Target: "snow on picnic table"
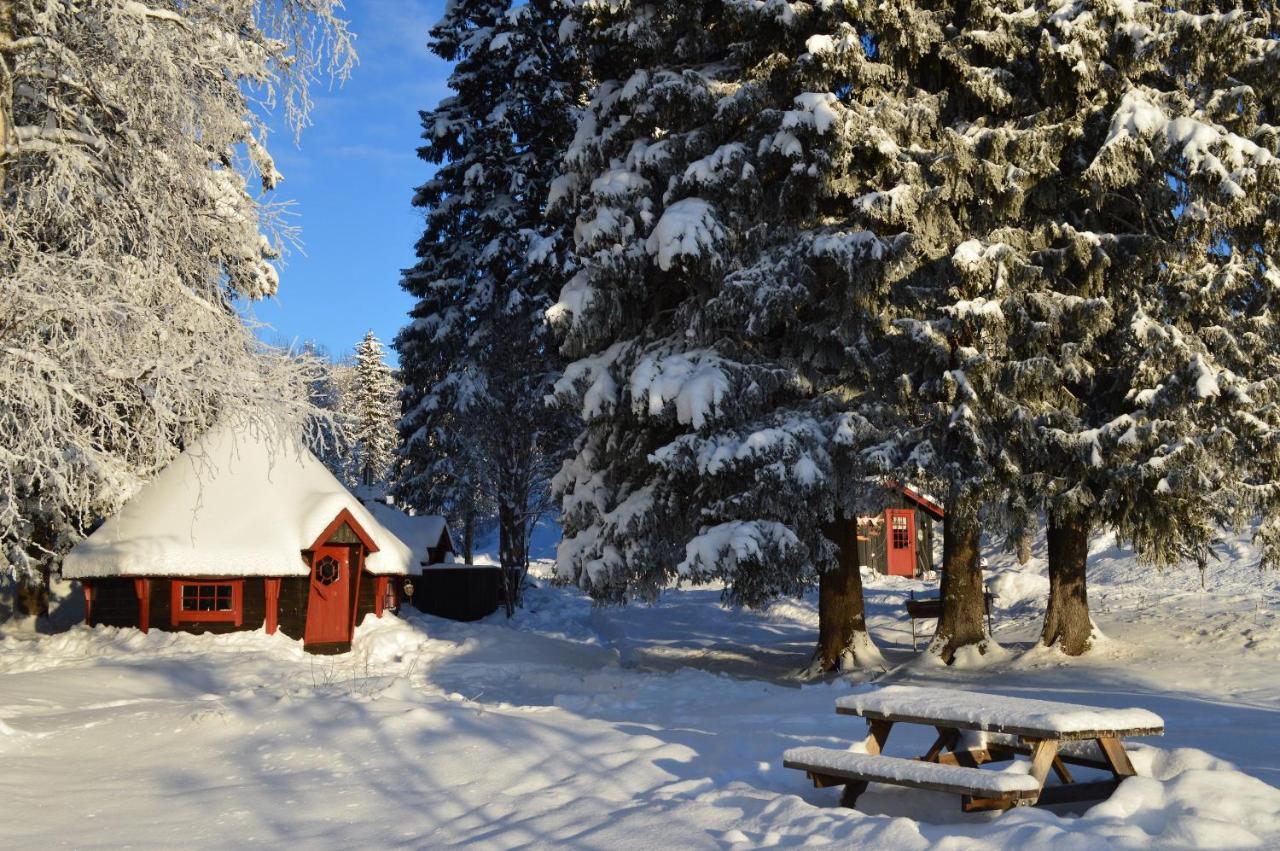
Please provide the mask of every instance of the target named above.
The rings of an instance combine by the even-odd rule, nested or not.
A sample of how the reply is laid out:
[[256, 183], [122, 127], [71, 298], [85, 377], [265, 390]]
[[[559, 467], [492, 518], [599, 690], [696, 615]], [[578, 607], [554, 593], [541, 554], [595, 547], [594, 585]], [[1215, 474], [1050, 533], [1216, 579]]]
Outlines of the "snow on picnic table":
[[[817, 624], [813, 599], [783, 601], [758, 614], [723, 609], [716, 589], [675, 590], [655, 606], [596, 610], [574, 589], [535, 588], [518, 619], [459, 624], [423, 616], [366, 621], [348, 657], [307, 657], [295, 641], [258, 632], [212, 637], [81, 627], [54, 636], [12, 635], [0, 639], [0, 796], [12, 817], [0, 822], [0, 847], [116, 846], [218, 848], [289, 844], [307, 847], [654, 848], [761, 848], [831, 843], [840, 848], [1008, 848], [1277, 847], [1280, 843], [1280, 791], [1268, 784], [1280, 781], [1280, 624], [1248, 596], [1260, 584], [1257, 572], [1211, 573], [1208, 592], [1172, 573], [1158, 580], [1103, 551], [1091, 592], [1099, 625], [1110, 637], [1090, 660], [1069, 661], [1049, 652], [1004, 657], [986, 668], [942, 669], [920, 661], [881, 680], [1110, 706], [1145, 706], [1167, 719], [1168, 732], [1158, 748], [1136, 743], [1130, 753], [1140, 776], [1126, 780], [1112, 798], [1081, 813], [1061, 808], [964, 814], [955, 795], [872, 784], [854, 812], [837, 807], [838, 789], [814, 789], [802, 773], [781, 767], [783, 752], [797, 747], [850, 748], [866, 735], [861, 720], [834, 714], [835, 699], [878, 687], [852, 678], [800, 687], [784, 675], [804, 662]], [[869, 620], [891, 666], [913, 659], [902, 602], [921, 582], [868, 577]], [[996, 614], [996, 637], [1010, 649], [1031, 644], [1041, 616], [1024, 601]], [[889, 739], [887, 753], [916, 756], [932, 743], [932, 729], [902, 724]]]
[[946, 765], [912, 759], [895, 758], [858, 752], [840, 751], [824, 748], [807, 747], [790, 749], [783, 754], [785, 762], [818, 767], [851, 774], [906, 782], [947, 784], [962, 788], [981, 788], [994, 795], [1015, 792], [1038, 792], [1041, 786], [1032, 775], [1011, 771], [994, 771]]
[[903, 686], [887, 686], [870, 693], [842, 697], [835, 702], [839, 709], [861, 715], [869, 713], [895, 718], [915, 718], [951, 722], [974, 729], [993, 731], [1011, 730], [1034, 730], [1064, 734], [1096, 732], [1150, 730], [1157, 731], [1163, 728], [1163, 720], [1153, 712], [1142, 708], [1110, 709], [1063, 702], [975, 693], [950, 689]]

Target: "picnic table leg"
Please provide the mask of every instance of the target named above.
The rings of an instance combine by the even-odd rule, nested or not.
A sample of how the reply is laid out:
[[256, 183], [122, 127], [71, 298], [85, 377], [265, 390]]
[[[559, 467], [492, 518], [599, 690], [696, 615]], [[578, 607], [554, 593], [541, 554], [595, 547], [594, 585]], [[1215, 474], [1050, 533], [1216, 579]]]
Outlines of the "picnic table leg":
[[958, 732], [952, 729], [940, 726], [935, 728], [938, 732], [938, 738], [924, 755], [919, 758], [923, 761], [937, 763], [944, 748], [955, 753], [959, 737]]
[[958, 729], [934, 725], [939, 735], [927, 753], [919, 758], [921, 761], [966, 767], [978, 767], [985, 763], [1013, 758], [1012, 752], [1001, 751], [990, 746], [961, 750], [962, 739]]
[[871, 720], [868, 722], [869, 728], [869, 734], [864, 743], [868, 754], [880, 755], [894, 722], [886, 720]]
[[859, 796], [867, 789], [869, 784], [865, 781], [852, 781], [844, 785], [841, 795], [840, 802], [840, 806], [851, 809], [856, 807], [856, 803]]
[[[868, 754], [880, 755], [894, 722], [885, 720], [868, 720], [869, 733], [863, 744]], [[868, 788], [868, 783], [864, 781], [851, 781], [843, 784], [840, 802], [840, 806], [848, 808], [855, 808], [858, 797]], [[816, 785], [832, 785], [839, 782], [834, 778], [820, 778], [810, 774]]]
[[1032, 742], [1032, 766], [1031, 775], [1036, 779], [1042, 791], [1049, 772], [1058, 758], [1058, 749], [1059, 745], [1057, 741], [1045, 739]]
[[[1055, 762], [1059, 762], [1058, 755], [1059, 743], [1055, 740], [1036, 740], [1023, 738], [1023, 741], [1031, 746], [1032, 769], [1030, 773], [1036, 780], [1040, 787], [1042, 795], [1048, 774], [1054, 767]], [[1016, 800], [1006, 797], [980, 798], [968, 796], [962, 796], [962, 811], [971, 812], [990, 810], [1004, 810], [1020, 805], [1037, 803], [1039, 799], [1033, 800]], [[963, 752], [963, 754], [957, 753], [956, 757], [968, 756], [971, 752]]]
[[1112, 794], [1123, 779], [1136, 773], [1118, 737], [1110, 736], [1096, 739], [1104, 764], [1113, 772], [1113, 780], [1095, 781], [1079, 783], [1069, 780], [1069, 774], [1064, 778], [1065, 765], [1058, 772], [1058, 764], [1062, 759], [1055, 753], [1052, 766], [1062, 779], [1064, 785], [1046, 788], [1042, 787], [1041, 794], [1036, 803], [1042, 805], [1077, 803], [1104, 800]]
[[1137, 775], [1121, 742], [1117, 737], [1110, 737], [1101, 737], [1096, 740], [1105, 761], [1117, 779]]

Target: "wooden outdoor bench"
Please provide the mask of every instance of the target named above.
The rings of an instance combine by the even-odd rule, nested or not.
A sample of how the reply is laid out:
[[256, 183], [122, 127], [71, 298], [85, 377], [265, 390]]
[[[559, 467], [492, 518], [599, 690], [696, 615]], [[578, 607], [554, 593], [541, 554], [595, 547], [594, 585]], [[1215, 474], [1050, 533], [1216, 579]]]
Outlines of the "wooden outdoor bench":
[[1034, 802], [1040, 793], [1039, 785], [1032, 776], [925, 762], [920, 760], [812, 747], [789, 749], [784, 756], [784, 767], [806, 771], [818, 787], [843, 785], [842, 805], [852, 807], [870, 781], [957, 794], [972, 800], [1007, 800], [1017, 804]]
[[[960, 794], [964, 811], [1002, 809], [1031, 804], [1042, 805], [1106, 799], [1124, 778], [1136, 774], [1120, 740], [1125, 737], [1163, 734], [1163, 720], [1145, 709], [1110, 709], [1031, 699], [1005, 697], [934, 688], [889, 686], [870, 693], [837, 699], [837, 713], [866, 717], [870, 726], [863, 753], [811, 747], [789, 749], [784, 755], [784, 767], [805, 771], [817, 787], [844, 786], [841, 805], [852, 807], [870, 781]], [[926, 754], [914, 759], [881, 755], [890, 731], [896, 722], [934, 726], [938, 736]], [[980, 765], [1014, 759], [1018, 754], [1031, 757], [1031, 771], [1027, 774], [979, 769]], [[1067, 763], [1111, 771], [1112, 779], [1086, 783], [1075, 782]], [[977, 747], [964, 747], [961, 731], [978, 731], [991, 736]], [[1062, 785], [1045, 786], [1050, 770], [1056, 774]]]
[[[940, 595], [933, 593], [927, 593], [917, 597], [913, 590], [904, 604], [905, 609], [911, 622], [913, 650], [917, 650], [918, 636], [916, 621], [924, 619], [939, 619], [942, 613], [943, 605]], [[984, 602], [984, 611], [987, 624], [987, 631], [990, 635], [993, 627], [992, 620], [992, 614], [994, 602], [994, 594], [986, 591], [983, 596]]]

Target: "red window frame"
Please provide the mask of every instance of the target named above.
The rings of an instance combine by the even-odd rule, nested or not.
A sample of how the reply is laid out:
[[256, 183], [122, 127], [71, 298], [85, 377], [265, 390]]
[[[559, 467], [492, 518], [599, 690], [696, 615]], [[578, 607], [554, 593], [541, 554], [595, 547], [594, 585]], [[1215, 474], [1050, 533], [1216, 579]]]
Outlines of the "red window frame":
[[907, 549], [910, 545], [909, 525], [906, 517], [901, 515], [896, 515], [891, 517], [890, 530], [892, 542], [893, 549]]
[[[178, 580], [171, 580], [171, 623], [176, 626], [181, 623], [202, 622], [215, 622], [232, 623], [237, 626], [241, 626], [243, 622], [243, 579], [212, 579]], [[230, 610], [212, 611], [203, 611], [187, 610], [182, 607], [184, 589], [189, 587], [198, 588], [216, 586], [229, 586], [231, 590], [231, 606]]]

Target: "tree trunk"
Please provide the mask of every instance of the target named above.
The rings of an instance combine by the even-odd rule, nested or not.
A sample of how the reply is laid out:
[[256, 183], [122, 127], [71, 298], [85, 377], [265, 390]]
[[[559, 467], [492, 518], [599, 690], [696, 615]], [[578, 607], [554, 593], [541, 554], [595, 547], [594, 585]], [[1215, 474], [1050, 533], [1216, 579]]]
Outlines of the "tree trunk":
[[944, 527], [943, 572], [941, 583], [942, 613], [930, 650], [936, 653], [948, 664], [953, 661], [956, 651], [963, 647], [982, 644], [988, 637], [986, 627], [984, 589], [980, 559], [981, 528], [978, 522], [976, 507], [962, 505], [953, 495], [948, 506]]
[[1081, 655], [1089, 649], [1092, 625], [1088, 610], [1086, 576], [1089, 525], [1085, 520], [1078, 518], [1060, 519], [1050, 515], [1048, 530], [1048, 566], [1050, 581], [1049, 597], [1041, 640], [1046, 647], [1057, 643], [1063, 653], [1072, 656]]
[[1027, 529], [1018, 538], [1016, 554], [1017, 561], [1019, 565], [1025, 565], [1029, 563], [1032, 557], [1033, 534], [1032, 530]]
[[819, 636], [810, 670], [812, 674], [828, 673], [850, 667], [847, 659], [851, 657], [853, 667], [864, 667], [882, 662], [867, 633], [863, 592], [857, 553], [857, 523], [856, 518], [839, 518], [824, 529], [824, 533], [838, 548], [838, 565], [821, 573], [819, 579]]
[[47, 617], [49, 613], [49, 586], [50, 570], [47, 566], [39, 568], [34, 572], [28, 571], [21, 572], [17, 579], [15, 594], [15, 614], [21, 617]]
[[463, 511], [463, 517], [462, 554], [465, 564], [470, 565], [474, 563], [475, 514], [474, 509], [468, 508]]
[[524, 519], [518, 507], [508, 499], [500, 499], [499, 504], [499, 559], [502, 571], [507, 615], [511, 618], [519, 598], [519, 581], [526, 563]]

